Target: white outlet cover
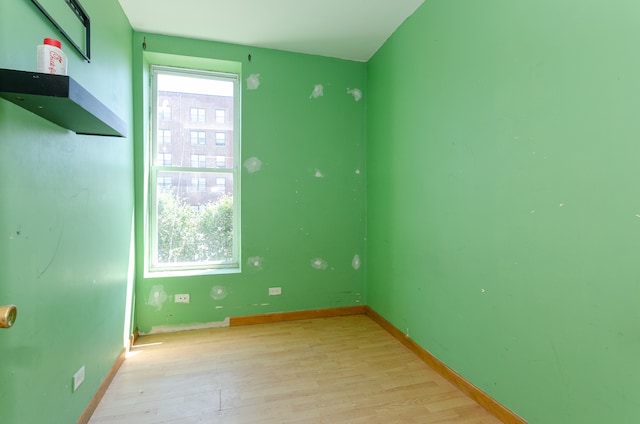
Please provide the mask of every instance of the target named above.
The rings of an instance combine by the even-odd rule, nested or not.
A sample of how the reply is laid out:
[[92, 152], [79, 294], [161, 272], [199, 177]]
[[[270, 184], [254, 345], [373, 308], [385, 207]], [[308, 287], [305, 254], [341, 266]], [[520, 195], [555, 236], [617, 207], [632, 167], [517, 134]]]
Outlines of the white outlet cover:
[[190, 303], [190, 295], [188, 294], [175, 294], [175, 295], [174, 299], [175, 303]]
[[281, 295], [282, 293], [282, 288], [280, 287], [272, 287], [270, 288], [269, 289], [269, 295], [272, 296], [277, 295]]

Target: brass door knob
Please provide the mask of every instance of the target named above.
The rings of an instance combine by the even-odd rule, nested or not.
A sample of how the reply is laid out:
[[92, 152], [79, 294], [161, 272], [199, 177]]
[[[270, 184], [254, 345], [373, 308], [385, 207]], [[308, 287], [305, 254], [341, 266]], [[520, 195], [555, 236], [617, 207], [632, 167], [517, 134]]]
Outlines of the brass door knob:
[[10, 328], [14, 323], [16, 319], [17, 315], [17, 309], [15, 305], [7, 305], [5, 306], [0, 306], [0, 328]]

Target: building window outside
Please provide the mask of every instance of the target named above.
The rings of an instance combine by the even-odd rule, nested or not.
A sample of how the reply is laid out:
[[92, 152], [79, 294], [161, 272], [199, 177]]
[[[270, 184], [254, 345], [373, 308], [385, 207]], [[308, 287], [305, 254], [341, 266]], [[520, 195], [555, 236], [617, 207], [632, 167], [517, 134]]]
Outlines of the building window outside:
[[162, 120], [171, 120], [171, 107], [167, 105], [162, 105], [164, 106], [159, 106], [159, 119]]
[[171, 142], [171, 130], [166, 129], [162, 129], [158, 131], [158, 144], [170, 144]]
[[196, 168], [205, 168], [206, 166], [206, 155], [202, 154], [192, 154], [191, 157], [191, 167]]
[[220, 124], [224, 124], [225, 123], [226, 113], [225, 115], [225, 110], [221, 109], [216, 109], [215, 112], [215, 122]]
[[205, 109], [203, 108], [191, 108], [190, 111], [190, 117], [191, 121], [196, 122], [205, 122]]
[[162, 166], [171, 166], [172, 164], [172, 154], [170, 153], [159, 153], [159, 161]]
[[206, 178], [204, 177], [193, 177], [191, 180], [192, 189], [195, 191], [205, 191], [206, 189]]
[[224, 192], [226, 189], [226, 179], [223, 177], [217, 177], [216, 180], [216, 190], [220, 192]]
[[170, 189], [172, 186], [172, 177], [158, 177], [157, 181], [157, 185], [159, 189]]
[[[148, 254], [145, 265], [145, 276], [190, 275], [194, 273], [213, 273], [239, 270], [240, 221], [239, 178], [240, 143], [236, 130], [239, 126], [239, 98], [240, 88], [238, 75], [167, 67], [152, 66], [152, 107], [156, 110], [150, 115], [158, 117], [152, 124], [156, 130], [151, 132], [155, 137], [150, 142], [149, 157], [154, 158], [149, 165], [148, 207], [149, 215], [146, 242]], [[188, 127], [193, 118], [202, 123], [205, 109], [216, 110], [216, 118], [231, 119], [223, 132], [217, 132], [215, 145], [206, 143], [206, 131], [196, 130], [168, 132], [159, 129], [160, 109], [173, 108], [170, 124], [171, 128]], [[206, 108], [190, 108], [188, 113], [179, 105], [197, 102]], [[216, 151], [220, 146], [227, 146], [223, 155]], [[193, 87], [202, 91], [194, 94]], [[223, 105], [226, 109], [214, 109]]]
[[226, 144], [226, 134], [223, 132], [216, 132], [215, 135], [215, 142], [216, 146], [225, 146]]
[[190, 131], [190, 136], [191, 144], [194, 145], [206, 145], [206, 132], [204, 131]]

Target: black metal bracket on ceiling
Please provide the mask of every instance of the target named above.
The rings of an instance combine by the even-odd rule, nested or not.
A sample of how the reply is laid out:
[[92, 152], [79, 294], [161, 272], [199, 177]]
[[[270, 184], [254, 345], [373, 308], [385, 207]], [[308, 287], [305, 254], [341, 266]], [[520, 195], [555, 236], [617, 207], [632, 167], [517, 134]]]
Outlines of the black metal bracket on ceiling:
[[38, 0], [31, 0], [32, 2], [42, 13], [79, 53], [87, 62], [90, 62], [90, 55], [91, 51], [90, 46], [90, 19], [87, 13], [77, 0], [64, 0], [80, 21], [85, 29], [85, 40], [86, 48], [83, 50], [76, 42], [52, 16]]

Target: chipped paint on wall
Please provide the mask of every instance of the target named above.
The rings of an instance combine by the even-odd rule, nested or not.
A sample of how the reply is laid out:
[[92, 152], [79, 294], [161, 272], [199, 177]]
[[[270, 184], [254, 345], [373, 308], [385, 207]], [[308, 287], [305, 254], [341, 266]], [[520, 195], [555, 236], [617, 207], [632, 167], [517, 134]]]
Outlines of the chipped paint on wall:
[[353, 89], [347, 88], [347, 93], [353, 96], [356, 102], [360, 101], [362, 97], [362, 91], [359, 89], [355, 88]]
[[356, 270], [360, 269], [361, 263], [360, 257], [357, 253], [353, 258], [352, 263], [352, 267]]
[[167, 293], [165, 291], [162, 285], [155, 285], [151, 288], [147, 303], [148, 305], [155, 307], [157, 311], [161, 310], [163, 305], [168, 299]]
[[221, 286], [213, 286], [210, 291], [210, 295], [213, 299], [217, 300], [221, 300], [226, 298], [228, 294], [227, 290], [225, 287]]
[[321, 84], [316, 84], [314, 87], [312, 92], [309, 98], [314, 99], [323, 96], [323, 85]]
[[264, 258], [263, 258], [259, 256], [248, 257], [247, 262], [248, 266], [249, 266], [258, 270], [262, 270], [264, 261]]
[[324, 178], [324, 174], [318, 169], [316, 169], [314, 175], [317, 178]]
[[228, 317], [221, 321], [212, 322], [204, 323], [190, 324], [178, 325], [167, 325], [153, 326], [148, 333], [138, 333], [141, 335], [160, 334], [184, 331], [204, 329], [230, 327], [230, 318]]
[[315, 258], [311, 260], [311, 266], [316, 269], [321, 270], [326, 270], [328, 267], [328, 263], [324, 260], [320, 258]]
[[252, 174], [256, 172], [261, 171], [260, 170], [262, 166], [262, 161], [256, 157], [250, 157], [244, 162], [244, 166], [249, 173]]
[[255, 90], [259, 87], [260, 83], [260, 74], [251, 74], [250, 76], [246, 78], [246, 84], [247, 90]]

